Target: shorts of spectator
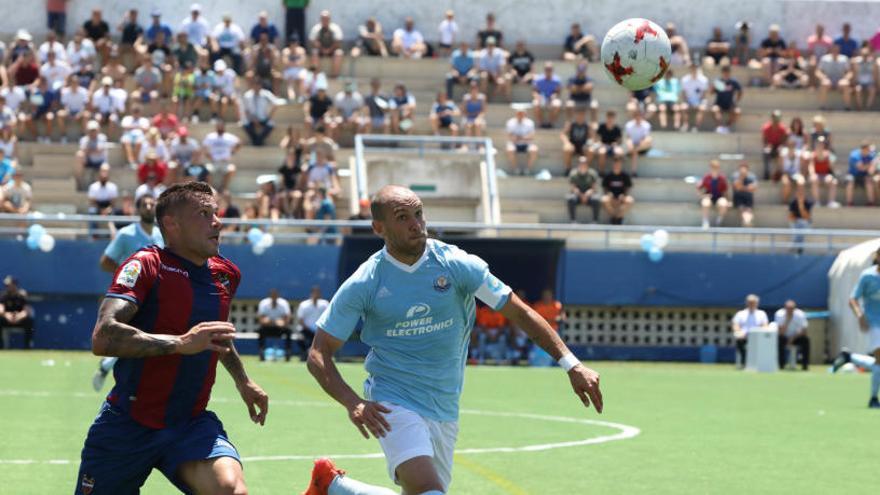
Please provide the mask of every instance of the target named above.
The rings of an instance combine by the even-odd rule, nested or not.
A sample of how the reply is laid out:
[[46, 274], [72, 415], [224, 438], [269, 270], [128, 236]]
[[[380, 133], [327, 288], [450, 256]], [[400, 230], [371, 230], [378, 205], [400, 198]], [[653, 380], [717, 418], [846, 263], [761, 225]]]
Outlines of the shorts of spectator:
[[868, 110], [873, 106], [877, 92], [878, 84], [880, 84], [880, 66], [878, 66], [875, 54], [867, 46], [860, 50], [859, 55], [851, 59], [852, 67], [852, 72], [851, 83], [855, 108], [861, 110]]

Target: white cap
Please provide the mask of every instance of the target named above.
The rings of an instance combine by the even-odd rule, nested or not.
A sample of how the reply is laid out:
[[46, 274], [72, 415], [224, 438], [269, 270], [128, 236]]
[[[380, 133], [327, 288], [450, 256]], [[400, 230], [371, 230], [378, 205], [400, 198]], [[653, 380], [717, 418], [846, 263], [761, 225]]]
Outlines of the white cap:
[[113, 79], [109, 76], [104, 76], [101, 81], [101, 84], [104, 85], [112, 85], [113, 83]]
[[16, 34], [16, 39], [20, 39], [28, 42], [32, 41], [32, 37], [28, 31], [24, 29], [19, 29]]
[[94, 120], [90, 120], [87, 124], [87, 130], [91, 131], [92, 130], [99, 130], [100, 126], [98, 122]]
[[222, 72], [226, 70], [227, 66], [226, 62], [222, 59], [217, 59], [219, 60], [216, 60], [213, 67], [216, 72]]
[[190, 8], [190, 12], [196, 11], [200, 12], [201, 11], [201, 7], [199, 3], [193, 3]]

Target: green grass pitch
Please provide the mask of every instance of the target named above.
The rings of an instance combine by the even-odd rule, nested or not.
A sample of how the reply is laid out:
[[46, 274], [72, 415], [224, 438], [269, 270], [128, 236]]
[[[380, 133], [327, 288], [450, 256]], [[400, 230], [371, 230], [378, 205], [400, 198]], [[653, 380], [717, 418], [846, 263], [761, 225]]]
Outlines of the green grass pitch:
[[[607, 411], [601, 417], [579, 405], [561, 369], [468, 368], [458, 449], [514, 448], [511, 452], [456, 454], [452, 494], [661, 494], [858, 493], [873, 485], [876, 456], [876, 434], [880, 411], [866, 409], [869, 375], [829, 375], [823, 366], [808, 373], [792, 372], [762, 375], [735, 371], [729, 366], [600, 362], [593, 364], [601, 373]], [[0, 414], [4, 425], [0, 447], [0, 492], [18, 495], [72, 493], [83, 439], [103, 397], [91, 390], [90, 379], [98, 360], [85, 352], [0, 352]], [[380, 453], [376, 440], [364, 440], [348, 421], [344, 410], [324, 395], [300, 363], [258, 363], [254, 357], [244, 358], [250, 375], [266, 389], [272, 401], [266, 427], [251, 424], [226, 372], [220, 368], [210, 407], [224, 422], [231, 439], [245, 458], [245, 476], [252, 494], [299, 494], [307, 482], [313, 455], [354, 455]], [[557, 418], [601, 420], [638, 428], [641, 433], [631, 438], [579, 446], [530, 451], [520, 447], [562, 443], [621, 434], [618, 429]], [[357, 479], [390, 487], [382, 458], [343, 458], [337, 463]], [[156, 470], [142, 490], [147, 494], [177, 493]], [[357, 390], [364, 374], [360, 364], [344, 364], [342, 372]]]

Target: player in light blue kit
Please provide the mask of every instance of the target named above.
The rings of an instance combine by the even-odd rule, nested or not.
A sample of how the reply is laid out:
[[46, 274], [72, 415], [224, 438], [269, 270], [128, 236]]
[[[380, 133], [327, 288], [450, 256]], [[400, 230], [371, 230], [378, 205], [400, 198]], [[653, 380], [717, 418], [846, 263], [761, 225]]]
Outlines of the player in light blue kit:
[[[164, 246], [163, 238], [159, 229], [155, 224], [155, 198], [150, 195], [144, 195], [136, 200], [136, 206], [140, 221], [132, 223], [118, 230], [115, 236], [107, 246], [99, 262], [101, 269], [112, 274], [116, 272], [119, 266], [135, 252], [150, 245]], [[93, 376], [92, 384], [95, 391], [100, 391], [104, 384], [108, 374], [113, 368], [119, 358], [113, 357], [106, 357], [101, 360], [98, 369]]]
[[[871, 372], [872, 376], [871, 383], [871, 397], [869, 403], [869, 408], [880, 408], [880, 400], [878, 400], [878, 391], [880, 391], [880, 353], [880, 248], [874, 255], [874, 265], [863, 271], [849, 301], [850, 306], [859, 323], [862, 332], [868, 332], [869, 344], [868, 351], [874, 356], [874, 362], [867, 367]], [[835, 362], [835, 371], [846, 361], [855, 360], [855, 356], [845, 352]], [[866, 363], [855, 363], [862, 367]]]
[[[510, 288], [491, 274], [485, 261], [452, 245], [428, 239], [421, 200], [411, 190], [397, 186], [385, 186], [374, 196], [371, 205], [374, 232], [385, 240], [385, 248], [373, 255], [341, 286], [317, 324], [319, 328], [308, 356], [308, 368], [325, 391], [347, 409], [350, 419], [365, 438], [377, 437], [385, 455], [389, 476], [408, 495], [439, 495], [449, 490], [458, 423], [458, 412], [469, 339], [475, 316], [475, 296], [524, 330], [538, 345], [552, 355], [566, 371], [574, 391], [586, 407], [592, 402], [598, 413], [603, 410], [598, 373], [581, 365], [548, 323], [511, 292]], [[350, 479], [327, 458], [316, 461], [307, 495], [384, 495], [396, 492]], [[363, 399], [343, 380], [331, 357], [348, 338], [362, 318], [361, 340], [371, 347], [365, 363], [369, 376], [364, 384]]]

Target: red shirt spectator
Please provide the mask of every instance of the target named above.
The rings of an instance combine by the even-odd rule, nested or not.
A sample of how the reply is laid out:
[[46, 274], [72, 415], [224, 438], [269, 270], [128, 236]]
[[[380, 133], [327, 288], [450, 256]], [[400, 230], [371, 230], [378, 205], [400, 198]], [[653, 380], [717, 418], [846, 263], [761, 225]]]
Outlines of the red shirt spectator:
[[774, 117], [772, 121], [765, 123], [762, 127], [762, 135], [765, 146], [769, 146], [776, 148], [780, 146], [786, 142], [788, 137], [788, 131], [785, 125], [778, 119]]
[[164, 110], [154, 116], [152, 120], [152, 126], [158, 128], [163, 139], [167, 139], [169, 134], [177, 130], [179, 126], [178, 118], [174, 114], [167, 111], [167, 109], [162, 109]]
[[713, 200], [717, 200], [718, 198], [725, 197], [728, 187], [727, 179], [723, 173], [719, 173], [716, 175], [709, 171], [703, 178], [699, 187], [704, 193], [711, 196]]
[[168, 169], [166, 164], [158, 159], [157, 155], [153, 151], [146, 156], [146, 161], [138, 166], [137, 172], [139, 183], [142, 184], [146, 182], [149, 175], [155, 175], [157, 182], [160, 183], [164, 182]]

